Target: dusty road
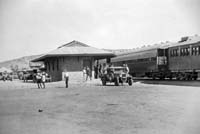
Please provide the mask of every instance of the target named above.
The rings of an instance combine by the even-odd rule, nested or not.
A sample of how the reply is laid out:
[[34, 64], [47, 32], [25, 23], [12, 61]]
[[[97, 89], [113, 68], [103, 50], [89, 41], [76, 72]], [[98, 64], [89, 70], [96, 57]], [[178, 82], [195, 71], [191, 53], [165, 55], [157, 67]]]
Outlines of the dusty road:
[[[131, 87], [127, 85], [118, 87], [112, 86], [101, 86], [99, 81], [95, 81], [84, 83], [70, 83], [70, 88], [66, 89], [64, 86], [63, 82], [48, 83], [46, 89], [37, 89], [35, 84], [31, 83], [23, 83], [18, 81], [8, 82], [4, 82], [0, 81], [0, 134], [200, 134], [200, 87], [167, 85], [147, 84], [136, 82]], [[42, 112], [38, 112], [39, 109], [43, 110]]]

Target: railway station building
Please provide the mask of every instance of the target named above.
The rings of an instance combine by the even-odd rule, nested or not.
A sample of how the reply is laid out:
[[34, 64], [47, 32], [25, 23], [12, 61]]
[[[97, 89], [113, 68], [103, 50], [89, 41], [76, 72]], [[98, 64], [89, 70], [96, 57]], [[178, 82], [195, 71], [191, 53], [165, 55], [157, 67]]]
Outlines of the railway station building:
[[88, 66], [93, 72], [93, 67], [96, 61], [100, 59], [109, 59], [115, 56], [114, 53], [100, 49], [95, 48], [75, 40], [71, 42], [58, 47], [58, 48], [43, 55], [37, 58], [32, 60], [32, 62], [34, 62], [43, 61], [45, 66], [46, 71], [51, 77], [53, 82], [54, 81], [59, 81], [63, 79], [63, 74], [62, 74], [66, 69], [69, 74], [70, 79], [82, 79], [83, 74], [82, 72], [83, 68]]

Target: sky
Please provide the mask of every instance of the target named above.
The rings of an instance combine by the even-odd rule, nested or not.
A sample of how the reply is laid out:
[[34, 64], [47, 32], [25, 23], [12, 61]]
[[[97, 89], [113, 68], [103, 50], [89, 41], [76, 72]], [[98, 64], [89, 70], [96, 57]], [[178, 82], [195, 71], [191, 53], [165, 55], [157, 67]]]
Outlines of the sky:
[[76, 40], [97, 48], [114, 49], [130, 49], [140, 47], [146, 45], [151, 45], [162, 42], [171, 41], [177, 41], [184, 36], [192, 36], [196, 34], [200, 35], [200, 0], [0, 0], [0, 62], [17, 58], [24, 56], [34, 55], [46, 53], [57, 48], [57, 47], [72, 41]]

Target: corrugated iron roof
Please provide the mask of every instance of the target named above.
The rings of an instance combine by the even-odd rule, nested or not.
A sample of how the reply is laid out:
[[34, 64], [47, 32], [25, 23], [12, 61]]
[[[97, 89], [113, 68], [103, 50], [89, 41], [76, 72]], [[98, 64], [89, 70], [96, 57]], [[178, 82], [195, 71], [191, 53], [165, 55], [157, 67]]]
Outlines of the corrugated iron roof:
[[32, 60], [33, 62], [40, 61], [41, 61], [48, 57], [63, 56], [99, 56], [99, 57], [103, 56], [114, 57], [115, 55], [111, 52], [100, 49], [99, 49], [92, 47], [89, 46], [85, 44], [78, 41], [73, 41], [71, 42], [61, 46], [54, 50], [49, 52], [49, 53], [43, 55], [38, 58]]

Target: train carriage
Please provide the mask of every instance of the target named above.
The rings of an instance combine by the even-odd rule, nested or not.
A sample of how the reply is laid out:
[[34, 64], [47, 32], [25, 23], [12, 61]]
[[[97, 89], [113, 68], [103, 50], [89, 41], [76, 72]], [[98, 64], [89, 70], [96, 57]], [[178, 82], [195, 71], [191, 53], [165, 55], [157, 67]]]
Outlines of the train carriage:
[[197, 79], [199, 74], [200, 74], [200, 38], [199, 36], [195, 36], [193, 37], [183, 37], [178, 43], [171, 45], [168, 49], [168, 55], [169, 69], [171, 72], [173, 77], [177, 79], [190, 80], [195, 80]]
[[167, 70], [167, 52], [165, 48], [163, 49], [164, 44], [158, 44], [160, 45], [155, 45], [153, 46], [140, 49], [127, 54], [120, 55], [116, 57], [111, 59], [111, 62], [115, 65], [120, 65], [127, 64], [130, 69], [130, 74], [136, 77], [144, 77], [144, 76], [157, 78], [163, 78], [164, 72], [168, 71]]
[[155, 79], [157, 78], [162, 79], [169, 78], [167, 79], [188, 80], [196, 80], [199, 76], [200, 78], [200, 37], [198, 36], [195, 36], [191, 37], [184, 37], [177, 43], [171, 43], [169, 42], [140, 49], [133, 51], [133, 52], [120, 55], [111, 59], [111, 62], [115, 65], [121, 65], [126, 64], [129, 66], [130, 70], [130, 74], [137, 77], [149, 77]]

